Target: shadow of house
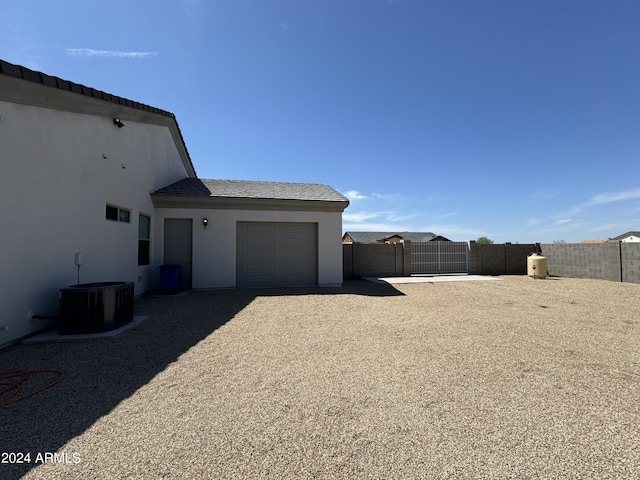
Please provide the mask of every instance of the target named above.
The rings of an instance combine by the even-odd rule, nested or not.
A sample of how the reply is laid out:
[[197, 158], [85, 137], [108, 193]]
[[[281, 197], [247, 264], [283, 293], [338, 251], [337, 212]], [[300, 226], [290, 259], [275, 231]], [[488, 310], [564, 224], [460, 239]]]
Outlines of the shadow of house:
[[136, 315], [148, 315], [146, 321], [114, 338], [70, 343], [56, 343], [32, 345], [15, 345], [0, 352], [0, 371], [54, 369], [63, 371], [65, 375], [63, 381], [51, 388], [24, 400], [0, 408], [0, 452], [31, 452], [32, 464], [0, 465], [0, 478], [19, 478], [36, 466], [33, 461], [37, 453], [63, 451], [66, 443], [84, 432], [144, 386], [198, 343], [230, 321], [255, 299], [262, 296], [333, 295], [399, 296], [405, 295], [390, 285], [380, 285], [364, 281], [347, 281], [342, 288], [289, 288], [209, 291], [193, 292], [187, 296], [156, 298], [142, 298], [136, 302]]

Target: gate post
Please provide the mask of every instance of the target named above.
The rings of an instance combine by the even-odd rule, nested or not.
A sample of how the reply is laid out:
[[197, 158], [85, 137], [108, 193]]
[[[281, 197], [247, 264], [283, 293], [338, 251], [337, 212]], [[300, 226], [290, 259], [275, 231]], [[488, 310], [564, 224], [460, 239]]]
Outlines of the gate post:
[[469, 240], [468, 244], [469, 248], [468, 265], [469, 263], [468, 272], [470, 274], [478, 274], [477, 261], [477, 244], [475, 240]]
[[412, 268], [411, 261], [412, 256], [411, 241], [409, 240], [402, 240], [403, 250], [403, 276], [411, 276], [412, 272]]

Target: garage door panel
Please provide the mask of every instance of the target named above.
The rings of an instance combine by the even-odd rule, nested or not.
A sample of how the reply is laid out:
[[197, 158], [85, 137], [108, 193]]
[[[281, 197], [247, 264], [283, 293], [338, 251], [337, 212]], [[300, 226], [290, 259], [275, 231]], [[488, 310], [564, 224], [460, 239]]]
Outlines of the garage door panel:
[[237, 259], [236, 270], [238, 287], [280, 286], [288, 285], [317, 285], [317, 224], [289, 223], [253, 223], [237, 222]]
[[278, 246], [273, 239], [267, 239], [260, 241], [254, 239], [246, 242], [249, 249], [249, 254], [259, 252], [270, 251], [274, 252]]
[[247, 241], [248, 253], [251, 255], [261, 255], [270, 251], [273, 255], [277, 247], [274, 238], [268, 238], [264, 239], [251, 239]]
[[300, 272], [309, 270], [309, 263], [314, 260], [306, 256], [301, 255], [297, 256], [293, 255], [289, 257], [281, 259], [281, 264], [280, 269], [283, 274], [287, 272], [291, 273], [296, 272]]
[[284, 258], [308, 258], [314, 254], [310, 250], [310, 246], [306, 244], [303, 245], [283, 242], [282, 247], [285, 253]]
[[306, 262], [287, 261], [284, 262], [280, 271], [281, 275], [300, 275], [305, 274], [309, 271]]
[[[259, 247], [266, 248], [275, 247], [276, 245], [274, 236], [276, 232], [272, 232], [268, 235], [263, 234], [247, 239], [248, 245], [255, 247]], [[247, 233], [250, 235], [253, 233], [249, 232]]]
[[266, 272], [271, 271], [275, 272], [276, 266], [278, 262], [274, 260], [265, 260], [261, 258], [257, 257], [248, 257], [249, 262], [247, 265], [247, 272]]
[[265, 262], [270, 261], [276, 263], [277, 257], [275, 249], [256, 249], [248, 252], [246, 258], [250, 261], [249, 264], [253, 264], [256, 262]]
[[247, 230], [251, 235], [253, 239], [254, 238], [260, 235], [268, 235], [266, 236], [272, 235], [276, 228], [278, 224], [274, 223], [245, 223]]
[[270, 285], [275, 284], [276, 280], [276, 275], [254, 275], [248, 274], [246, 278], [247, 286], [255, 286]]
[[282, 239], [281, 243], [282, 247], [286, 248], [287, 250], [298, 251], [296, 250], [308, 252], [309, 251], [308, 247], [309, 237], [308, 235], [303, 237], [286, 237]]
[[280, 224], [282, 232], [287, 235], [291, 236], [292, 235], [298, 235], [303, 236], [307, 235], [312, 228], [313, 224]]

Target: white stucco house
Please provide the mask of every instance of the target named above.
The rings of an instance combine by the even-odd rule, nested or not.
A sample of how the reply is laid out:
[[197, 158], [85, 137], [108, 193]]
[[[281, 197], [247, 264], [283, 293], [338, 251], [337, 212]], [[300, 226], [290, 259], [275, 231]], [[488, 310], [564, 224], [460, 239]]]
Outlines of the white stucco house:
[[61, 288], [80, 283], [118, 281], [134, 282], [136, 297], [160, 287], [160, 265], [181, 265], [180, 287], [184, 289], [205, 289], [300, 285], [338, 286], [342, 284], [341, 218], [349, 200], [328, 185], [198, 179], [174, 114], [0, 60], [0, 193], [2, 200], [0, 246], [2, 257], [0, 300], [3, 310], [0, 320], [0, 348], [55, 324], [57, 315]]
[[630, 231], [616, 237], [612, 238], [612, 240], [618, 240], [622, 242], [640, 242], [640, 231]]

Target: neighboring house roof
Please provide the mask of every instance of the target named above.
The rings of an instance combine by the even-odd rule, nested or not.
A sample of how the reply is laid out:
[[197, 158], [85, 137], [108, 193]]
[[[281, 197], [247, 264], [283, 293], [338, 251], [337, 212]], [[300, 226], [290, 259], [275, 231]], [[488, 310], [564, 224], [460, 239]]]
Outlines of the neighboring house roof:
[[621, 240], [628, 237], [633, 236], [640, 237], [640, 231], [630, 231], [616, 237], [614, 237], [610, 240]]
[[[158, 206], [185, 206], [191, 204], [199, 206], [209, 206], [217, 208], [274, 208], [285, 206], [289, 209], [301, 210], [306, 209], [316, 209], [338, 211], [342, 211], [349, 205], [349, 200], [330, 186], [322, 184], [233, 180], [186, 178], [151, 193], [153, 200]], [[317, 204], [317, 209], [309, 204]]]
[[442, 237], [430, 232], [354, 232], [350, 231], [345, 233], [343, 238], [350, 237], [351, 241], [363, 243], [376, 243], [390, 238], [395, 236], [414, 242], [424, 242], [431, 241], [436, 238], [446, 240]]
[[81, 97], [77, 97], [77, 101], [70, 101], [70, 97], [64, 95], [60, 97], [48, 92], [44, 99], [40, 99], [40, 103], [27, 92], [16, 89], [10, 93], [5, 88], [0, 88], [0, 100], [16, 101], [22, 103], [42, 105], [47, 107], [52, 106], [58, 108], [85, 113], [95, 113], [98, 105], [103, 106], [102, 114], [133, 121], [144, 121], [150, 119], [149, 114], [157, 118], [163, 117], [165, 119], [156, 123], [167, 124], [174, 127], [175, 141], [180, 143], [178, 149], [183, 157], [185, 166], [191, 175], [196, 176], [195, 170], [175, 116], [173, 113], [133, 101], [40, 72], [34, 71], [22, 66], [12, 64], [0, 59], [0, 74], [10, 77], [34, 83], [53, 88], [60, 92], [77, 94], [85, 98], [86, 102], [79, 101]]

